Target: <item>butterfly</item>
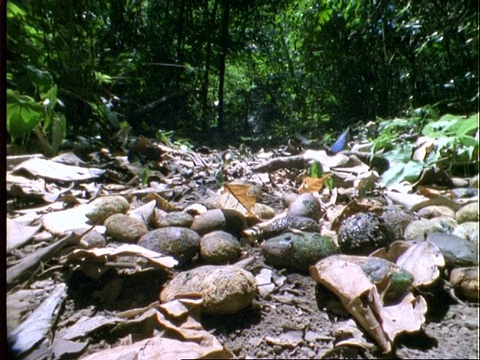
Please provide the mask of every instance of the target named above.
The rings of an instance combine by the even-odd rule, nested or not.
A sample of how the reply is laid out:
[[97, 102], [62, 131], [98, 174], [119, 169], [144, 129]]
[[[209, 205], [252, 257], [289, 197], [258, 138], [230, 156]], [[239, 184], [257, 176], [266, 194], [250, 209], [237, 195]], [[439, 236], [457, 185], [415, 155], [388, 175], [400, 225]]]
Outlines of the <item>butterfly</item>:
[[329, 149], [329, 152], [335, 154], [343, 150], [346, 146], [348, 142], [350, 133], [350, 125], [339, 137], [335, 142]]

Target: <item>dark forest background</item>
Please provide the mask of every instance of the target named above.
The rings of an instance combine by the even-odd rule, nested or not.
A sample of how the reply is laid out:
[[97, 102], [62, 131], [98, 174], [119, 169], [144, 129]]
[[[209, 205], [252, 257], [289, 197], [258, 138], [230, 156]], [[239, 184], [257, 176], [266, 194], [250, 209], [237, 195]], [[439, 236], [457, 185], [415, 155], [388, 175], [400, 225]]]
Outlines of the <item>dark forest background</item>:
[[470, 114], [478, 111], [478, 0], [235, 0], [63, 0], [8, 0], [7, 5], [7, 128], [12, 138], [19, 138], [39, 124], [49, 133], [62, 132], [68, 137], [75, 135], [99, 135], [106, 141], [116, 132], [129, 125], [136, 135], [154, 136], [160, 130], [191, 141], [208, 143], [217, 138], [225, 143], [255, 140], [265, 144], [283, 140], [295, 133], [319, 139], [328, 131], [337, 133], [350, 124], [411, 114], [420, 111], [438, 114]]

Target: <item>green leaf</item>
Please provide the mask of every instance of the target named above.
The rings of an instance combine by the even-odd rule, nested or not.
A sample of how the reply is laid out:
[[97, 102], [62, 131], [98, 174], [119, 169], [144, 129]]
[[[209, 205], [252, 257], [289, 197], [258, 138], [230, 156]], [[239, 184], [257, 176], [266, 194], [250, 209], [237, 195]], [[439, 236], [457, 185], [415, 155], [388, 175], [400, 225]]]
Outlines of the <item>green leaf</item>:
[[33, 98], [23, 95], [21, 95], [9, 89], [7, 92], [7, 130], [13, 139], [17, 138], [27, 133], [35, 128], [40, 123], [42, 115], [42, 108], [41, 104], [35, 102]]
[[109, 84], [113, 83], [113, 81], [112, 77], [106, 74], [104, 74], [100, 72], [94, 72], [95, 76], [95, 78], [99, 83], [100, 84]]
[[57, 85], [55, 85], [47, 91], [42, 99], [48, 99], [49, 101], [48, 107], [49, 106], [53, 109], [57, 102], [57, 95], [58, 89]]
[[473, 115], [467, 119], [462, 121], [460, 125], [457, 130], [457, 135], [462, 136], [460, 135], [465, 135], [473, 133], [479, 128], [478, 117], [478, 113], [474, 115]]
[[392, 167], [384, 173], [382, 175], [380, 181], [381, 184], [388, 187], [399, 183], [403, 181], [413, 181], [418, 178], [419, 175], [423, 169], [423, 165], [418, 162], [413, 161], [409, 161], [407, 164], [399, 163]]
[[25, 16], [26, 14], [25, 10], [24, 10], [15, 4], [11, 1], [9, 1], [5, 4], [7, 4], [7, 18], [14, 18], [20, 16]]

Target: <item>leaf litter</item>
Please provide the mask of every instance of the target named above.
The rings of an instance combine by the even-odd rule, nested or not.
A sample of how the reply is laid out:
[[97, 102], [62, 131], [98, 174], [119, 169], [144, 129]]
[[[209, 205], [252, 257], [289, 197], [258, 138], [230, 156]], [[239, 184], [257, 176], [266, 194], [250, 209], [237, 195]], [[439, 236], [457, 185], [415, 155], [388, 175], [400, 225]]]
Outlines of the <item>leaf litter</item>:
[[[279, 215], [288, 205], [288, 193], [315, 193], [325, 209], [318, 230], [336, 240], [336, 230], [341, 220], [361, 211], [381, 211], [384, 206], [394, 203], [415, 211], [431, 205], [447, 206], [457, 212], [467, 203], [478, 202], [478, 198], [457, 199], [446, 193], [434, 193], [434, 184], [419, 173], [418, 195], [408, 185], [402, 193], [396, 192], [394, 183], [386, 193], [379, 185], [379, 174], [348, 150], [333, 154], [311, 149], [299, 155], [284, 153], [280, 157], [269, 151], [240, 153], [230, 149], [232, 160], [227, 164], [217, 162], [219, 155], [214, 151], [207, 154], [162, 145], [156, 163], [131, 165], [123, 159], [113, 157], [101, 160], [114, 167], [117, 175], [105, 170], [105, 164], [85, 164], [68, 155], [55, 160], [68, 162], [64, 165], [45, 159], [33, 158], [17, 164], [13, 173], [25, 175], [7, 190], [12, 199], [9, 204], [9, 223], [7, 271], [10, 349], [20, 358], [61, 358], [82, 356], [89, 359], [158, 358], [243, 357], [326, 358], [338, 356], [379, 357], [394, 353], [399, 357], [440, 358], [446, 356], [474, 357], [478, 355], [478, 327], [470, 320], [478, 315], [478, 303], [464, 298], [456, 303], [435, 285], [443, 279], [444, 264], [442, 252], [430, 241], [407, 245], [403, 240], [373, 254], [389, 260], [412, 274], [414, 281], [394, 304], [384, 303], [384, 290], [392, 286], [391, 272], [380, 283], [374, 283], [359, 266], [331, 255], [310, 267], [311, 276], [273, 267], [265, 261], [256, 242], [243, 244], [242, 259], [253, 259], [246, 267], [257, 287], [257, 296], [232, 314], [202, 313], [205, 297], [202, 285], [169, 297], [167, 302], [159, 304], [160, 293], [169, 279], [205, 265], [199, 255], [190, 264], [178, 267], [176, 257], [158, 253], [134, 244], [122, 244], [109, 237], [105, 247], [91, 247], [81, 239], [83, 235], [95, 226], [101, 236], [105, 236], [102, 226], [103, 220], [114, 212], [125, 213], [150, 226], [157, 211], [188, 211], [193, 217], [202, 214], [210, 207], [238, 211], [246, 218], [249, 227], [266, 221], [255, 212], [257, 202], [272, 207]], [[60, 200], [69, 199], [46, 214], [40, 207], [30, 223], [12, 223], [25, 207], [22, 203], [39, 198], [48, 203]], [[107, 214], [91, 217], [92, 205], [86, 203], [96, 198], [101, 202], [108, 196], [122, 197], [123, 206], [118, 210], [107, 209]], [[13, 305], [13, 298], [24, 291], [35, 291], [45, 286], [43, 301], [30, 294], [26, 303]], [[318, 180], [308, 176], [308, 167], [314, 160], [320, 164], [323, 172]], [[329, 301], [337, 307], [337, 312], [322, 302], [329, 297], [314, 280], [336, 294]], [[129, 287], [129, 278], [146, 274], [139, 287]], [[38, 232], [42, 228], [51, 234], [53, 240], [43, 244]], [[56, 188], [54, 197], [42, 192], [41, 187], [33, 184], [40, 180], [44, 182], [43, 188]], [[464, 276], [456, 273], [452, 286], [464, 282]], [[222, 173], [223, 187], [216, 192], [218, 173]], [[155, 297], [137, 293], [149, 287]], [[93, 179], [104, 184], [87, 186], [85, 182]], [[415, 344], [415, 336], [424, 339], [422, 347]], [[143, 181], [139, 170], [150, 175], [147, 182]], [[450, 334], [450, 328], [456, 328], [461, 335]], [[160, 277], [156, 281], [146, 282], [152, 275]], [[222, 287], [214, 284], [209, 288], [214, 292]], [[427, 294], [434, 291], [438, 300]], [[469, 281], [467, 288], [476, 287]]]

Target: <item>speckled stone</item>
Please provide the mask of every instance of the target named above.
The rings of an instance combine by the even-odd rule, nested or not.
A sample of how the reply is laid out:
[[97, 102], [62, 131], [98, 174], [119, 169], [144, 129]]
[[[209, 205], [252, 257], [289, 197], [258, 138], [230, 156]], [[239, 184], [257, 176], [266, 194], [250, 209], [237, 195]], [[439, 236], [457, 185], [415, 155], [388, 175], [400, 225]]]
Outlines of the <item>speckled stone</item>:
[[232, 265], [220, 266], [207, 265], [177, 274], [166, 286], [160, 294], [160, 300], [162, 303], [167, 302], [184, 293], [201, 293], [203, 300], [201, 311], [205, 313], [214, 314], [232, 314], [250, 305], [255, 297], [257, 292], [257, 285], [255, 277], [249, 272], [241, 268]]
[[442, 216], [454, 218], [455, 216], [455, 211], [449, 207], [445, 206], [428, 206], [421, 209], [417, 212], [419, 216], [429, 219]]
[[453, 235], [455, 235], [459, 237], [473, 242], [477, 244], [478, 246], [479, 232], [479, 223], [477, 222], [464, 222], [456, 227], [453, 232]]
[[106, 227], [106, 234], [110, 236], [115, 240], [128, 243], [136, 243], [142, 236], [148, 232], [146, 225], [141, 221], [123, 214], [114, 214], [106, 219], [104, 224]]
[[399, 206], [392, 205], [385, 208], [381, 216], [387, 226], [391, 228], [395, 236], [395, 240], [403, 240], [406, 227], [412, 222], [420, 219], [419, 216], [407, 211]]
[[309, 266], [328, 256], [338, 253], [339, 251], [338, 247], [332, 239], [321, 235], [317, 233], [305, 232], [295, 231], [297, 232], [288, 232], [272, 238], [264, 242], [261, 246], [262, 252], [268, 264], [280, 269], [285, 268], [307, 273]]
[[106, 241], [105, 236], [94, 230], [92, 230], [85, 234], [82, 238], [82, 242], [84, 242], [87, 244], [88, 248], [100, 248], [105, 246], [106, 245]]
[[452, 233], [455, 227], [458, 225], [455, 219], [447, 217], [439, 217], [431, 219], [423, 219], [417, 220], [412, 222], [406, 227], [404, 235], [405, 240], [411, 240], [423, 235], [426, 232], [448, 233]]
[[317, 221], [323, 216], [324, 212], [322, 208], [319, 200], [311, 193], [305, 193], [298, 196], [298, 198], [291, 203], [288, 209], [289, 215], [310, 218]]
[[239, 238], [241, 231], [247, 227], [247, 223], [244, 215], [235, 210], [227, 209], [214, 209], [206, 212], [195, 217], [191, 226], [191, 229], [197, 232], [198, 234], [203, 235], [216, 230], [223, 230]]
[[193, 216], [185, 212], [170, 212], [172, 213], [160, 214], [156, 214], [156, 218], [154, 222], [154, 228], [160, 228], [172, 226], [185, 227], [189, 228], [192, 224], [193, 220]]
[[193, 257], [199, 253], [200, 243], [200, 236], [194, 231], [190, 229], [179, 227], [167, 227], [151, 231], [142, 236], [137, 244], [150, 250], [174, 257], [181, 264], [187, 263], [193, 259]]
[[391, 228], [386, 225], [383, 219], [373, 213], [358, 213], [343, 220], [338, 231], [338, 242], [342, 253], [353, 255], [367, 255], [376, 250], [389, 244], [395, 240], [395, 236]]
[[202, 257], [207, 263], [214, 264], [222, 264], [235, 261], [240, 255], [241, 248], [239, 240], [227, 232], [221, 231], [213, 231], [203, 236], [200, 241], [200, 252]]
[[111, 215], [120, 213], [125, 214], [129, 209], [129, 203], [124, 197], [120, 196], [105, 196], [97, 199], [90, 203], [91, 209], [84, 215], [95, 224], [101, 224]]
[[479, 221], [479, 202], [476, 202], [466, 205], [456, 212], [456, 219], [459, 224], [470, 221], [477, 222]]

